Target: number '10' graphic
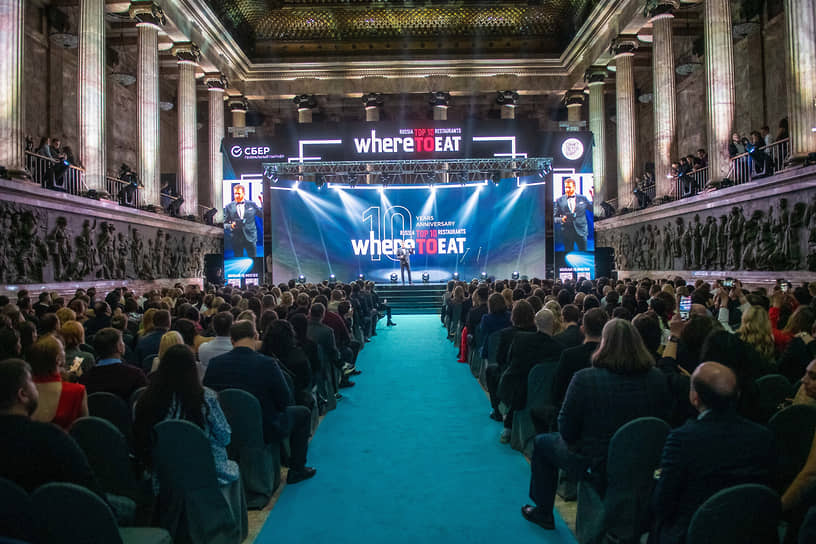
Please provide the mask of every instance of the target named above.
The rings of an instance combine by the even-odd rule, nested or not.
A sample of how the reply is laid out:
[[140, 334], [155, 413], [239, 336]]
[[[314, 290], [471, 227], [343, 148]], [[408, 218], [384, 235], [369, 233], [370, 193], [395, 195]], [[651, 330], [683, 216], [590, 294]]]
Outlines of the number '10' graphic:
[[[394, 254], [397, 248], [397, 244], [402, 244], [404, 240], [412, 239], [412, 213], [406, 208], [402, 206], [390, 206], [382, 215], [380, 206], [371, 206], [362, 213], [362, 221], [369, 224], [369, 228], [373, 240], [378, 241], [382, 249], [382, 241], [391, 241], [393, 250], [389, 252], [382, 251], [378, 252], [371, 251], [371, 261], [380, 261], [382, 255], [395, 262], [399, 260]], [[401, 235], [402, 230], [409, 234], [405, 236]]]

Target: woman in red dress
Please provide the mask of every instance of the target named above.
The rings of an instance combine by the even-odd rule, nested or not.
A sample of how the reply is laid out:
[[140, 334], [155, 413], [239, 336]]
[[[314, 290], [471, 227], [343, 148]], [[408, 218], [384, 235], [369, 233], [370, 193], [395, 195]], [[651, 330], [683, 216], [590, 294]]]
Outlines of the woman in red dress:
[[65, 353], [64, 348], [60, 340], [50, 335], [44, 336], [31, 346], [27, 354], [27, 358], [32, 370], [32, 376], [39, 393], [39, 399], [38, 406], [32, 417], [35, 421], [52, 422], [67, 431], [76, 419], [89, 415], [86, 391], [84, 385], [62, 381], [61, 373], [64, 369], [65, 361]]

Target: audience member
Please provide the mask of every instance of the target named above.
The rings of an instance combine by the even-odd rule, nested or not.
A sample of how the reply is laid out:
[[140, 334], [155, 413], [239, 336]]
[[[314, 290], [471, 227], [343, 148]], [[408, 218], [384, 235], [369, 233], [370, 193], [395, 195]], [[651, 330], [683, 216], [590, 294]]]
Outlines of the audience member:
[[770, 430], [740, 417], [735, 409], [739, 391], [736, 374], [728, 368], [718, 363], [706, 362], [697, 367], [692, 375], [689, 399], [699, 414], [698, 419], [672, 431], [666, 441], [661, 459], [659, 477], [653, 494], [653, 510], [656, 517], [652, 541], [657, 544], [682, 544], [692, 516], [699, 506], [714, 493], [725, 488], [745, 483], [770, 484], [771, 470], [775, 462], [774, 437]]
[[159, 345], [162, 337], [170, 328], [171, 324], [171, 316], [169, 310], [157, 310], [152, 316], [152, 329], [138, 340], [135, 352], [136, 358], [140, 363], [143, 370], [149, 371], [153, 361], [153, 358], [158, 352]]
[[76, 419], [89, 415], [86, 390], [84, 386], [76, 383], [64, 382], [60, 373], [64, 371], [65, 359], [65, 353], [61, 342], [52, 336], [43, 336], [30, 349], [28, 353], [28, 360], [31, 366], [32, 378], [37, 387], [39, 400], [37, 408], [31, 417], [34, 421], [51, 422], [66, 430], [68, 430]]
[[212, 319], [212, 326], [216, 336], [210, 341], [202, 344], [199, 348], [199, 358], [201, 377], [203, 379], [210, 361], [213, 358], [228, 352], [233, 349], [232, 343], [230, 337], [230, 329], [234, 320], [231, 312], [218, 312]]
[[553, 338], [567, 348], [578, 346], [583, 342], [583, 335], [580, 329], [581, 312], [578, 307], [572, 304], [563, 305], [561, 312], [563, 330]]
[[311, 416], [309, 409], [302, 406], [294, 406], [294, 398], [277, 360], [254, 351], [258, 335], [253, 321], [237, 321], [231, 327], [230, 334], [234, 350], [211, 359], [204, 377], [204, 385], [219, 390], [232, 387], [245, 390], [257, 398], [262, 408], [265, 442], [278, 443], [289, 436], [291, 451], [290, 468], [287, 478], [288, 483], [294, 483], [313, 477], [317, 470], [306, 465]]
[[591, 357], [600, 344], [603, 328], [609, 318], [605, 311], [599, 308], [592, 308], [584, 314], [582, 322], [582, 331], [584, 338], [582, 345], [564, 349], [561, 353], [558, 365], [553, 380], [553, 397], [554, 405], [560, 408], [566, 394], [569, 385], [575, 373], [591, 366]]
[[144, 373], [138, 368], [123, 363], [122, 359], [125, 349], [120, 330], [110, 328], [104, 328], [97, 332], [94, 339], [94, 347], [99, 358], [96, 365], [82, 375], [78, 381], [86, 387], [88, 394], [103, 391], [113, 393], [117, 395], [128, 403], [133, 391], [148, 384]]

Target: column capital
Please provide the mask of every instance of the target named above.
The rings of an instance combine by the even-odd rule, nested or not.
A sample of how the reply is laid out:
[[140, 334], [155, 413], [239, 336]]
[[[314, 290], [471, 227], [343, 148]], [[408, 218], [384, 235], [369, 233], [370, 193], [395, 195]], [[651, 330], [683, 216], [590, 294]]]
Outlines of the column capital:
[[215, 73], [213, 74], [205, 74], [205, 83], [207, 87], [208, 91], [217, 92], [224, 92], [228, 88], [229, 84], [227, 77], [222, 74]]
[[372, 108], [376, 108], [381, 107], [384, 103], [384, 99], [380, 93], [375, 93], [371, 92], [366, 94], [362, 96], [362, 102], [365, 109]]
[[229, 100], [229, 107], [231, 113], [246, 113], [248, 110], [248, 102], [246, 98], [239, 96], [237, 97], [231, 97]]
[[583, 106], [585, 99], [585, 93], [581, 90], [568, 90], [565, 95], [564, 99], [564, 103], [567, 107], [572, 106]]
[[588, 85], [599, 84], [604, 84], [608, 75], [608, 71], [606, 67], [591, 67], [585, 71], [584, 79]]
[[448, 92], [438, 91], [429, 93], [429, 105], [436, 107], [441, 107], [448, 108], [451, 96]]
[[168, 22], [161, 7], [156, 4], [153, 1], [147, 0], [145, 1], [136, 1], [132, 2], [128, 12], [131, 18], [136, 21], [137, 26], [152, 26], [159, 29]]
[[503, 91], [498, 91], [496, 99], [496, 103], [500, 105], [505, 106], [515, 107], [518, 103], [519, 99], [519, 95], [516, 91], [510, 90]]
[[647, 0], [644, 7], [644, 15], [649, 18], [649, 22], [661, 18], [674, 18], [674, 12], [678, 9], [680, 4], [678, 0]]
[[175, 43], [170, 52], [177, 58], [178, 63], [188, 63], [197, 65], [201, 56], [199, 47], [193, 42], [178, 42], [180, 43]]
[[306, 94], [302, 94], [294, 97], [293, 101], [297, 107], [298, 111], [303, 110], [309, 110], [313, 109], [317, 107], [317, 101], [315, 95]]
[[615, 57], [624, 56], [630, 56], [634, 55], [634, 51], [638, 48], [639, 43], [636, 36], [625, 36], [621, 35], [614, 39], [610, 47], [610, 51]]

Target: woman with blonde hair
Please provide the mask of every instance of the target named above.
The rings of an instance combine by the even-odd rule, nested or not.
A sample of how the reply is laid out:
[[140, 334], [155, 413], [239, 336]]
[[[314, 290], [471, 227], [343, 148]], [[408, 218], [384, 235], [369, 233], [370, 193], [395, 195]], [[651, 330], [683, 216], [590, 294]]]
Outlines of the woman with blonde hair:
[[772, 364], [774, 360], [775, 345], [770, 320], [767, 312], [760, 306], [754, 305], [749, 308], [742, 314], [741, 325], [735, 332], [738, 338], [753, 347], [762, 358], [766, 364]]
[[92, 353], [82, 350], [81, 347], [85, 342], [85, 330], [81, 323], [75, 320], [71, 320], [64, 323], [60, 329], [59, 333], [64, 343], [66, 365], [69, 376], [77, 378], [92, 368], [95, 364], [95, 357]]
[[56, 315], [61, 325], [65, 325], [64, 324], [69, 321], [76, 321], [76, 313], [71, 309], [67, 307], [62, 307], [56, 311]]
[[154, 308], [148, 308], [143, 315], [137, 335], [137, 338], [140, 339], [149, 333], [155, 328], [153, 318], [158, 309]]
[[561, 313], [562, 308], [559, 303], [555, 300], [550, 300], [544, 304], [544, 307], [552, 312], [554, 317], [553, 324], [553, 329], [552, 336], [558, 334], [564, 330], [564, 326]]
[[505, 300], [506, 306], [508, 308], [513, 308], [513, 292], [511, 288], [506, 288], [501, 291], [501, 294]]
[[170, 347], [179, 344], [185, 344], [182, 335], [177, 331], [168, 331], [161, 337], [158, 355], [154, 358], [151, 369], [151, 373], [156, 371], [158, 369], [161, 359]]
[[56, 424], [67, 431], [75, 420], [89, 415], [87, 400], [87, 393], [84, 385], [62, 381], [61, 373], [65, 364], [65, 353], [62, 343], [56, 338], [52, 336], [44, 336], [32, 345], [28, 350], [26, 359], [31, 366], [32, 379], [36, 385], [39, 395], [39, 399], [36, 410], [32, 415], [32, 420]]

